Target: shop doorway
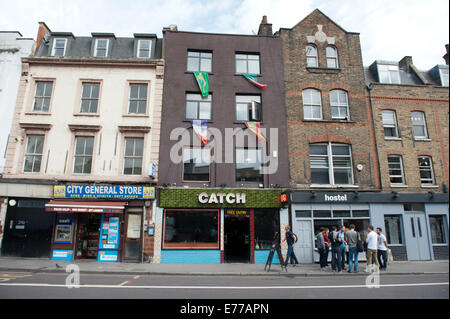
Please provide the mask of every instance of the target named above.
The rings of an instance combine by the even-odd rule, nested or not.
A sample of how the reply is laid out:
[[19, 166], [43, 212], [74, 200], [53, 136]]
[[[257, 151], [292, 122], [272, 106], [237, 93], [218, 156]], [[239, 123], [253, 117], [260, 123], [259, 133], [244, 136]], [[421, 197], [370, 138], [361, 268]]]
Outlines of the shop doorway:
[[250, 263], [250, 222], [249, 213], [245, 211], [240, 211], [242, 215], [236, 215], [238, 211], [230, 210], [225, 214], [224, 229], [224, 261], [228, 263]]
[[101, 218], [102, 214], [95, 213], [91, 214], [85, 213], [79, 213], [78, 216], [77, 228], [76, 245], [76, 259], [97, 259], [98, 254], [99, 240], [101, 224]]

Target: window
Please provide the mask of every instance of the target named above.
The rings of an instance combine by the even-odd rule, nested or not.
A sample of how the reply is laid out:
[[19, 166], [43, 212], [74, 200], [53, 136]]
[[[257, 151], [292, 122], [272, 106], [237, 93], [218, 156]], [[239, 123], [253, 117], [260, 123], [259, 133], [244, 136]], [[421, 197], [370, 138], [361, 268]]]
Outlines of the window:
[[406, 203], [402, 206], [404, 206], [404, 211], [407, 212], [425, 212], [425, 207], [423, 203]]
[[235, 57], [236, 69], [236, 73], [239, 74], [245, 73], [246, 74], [260, 74], [260, 58], [258, 54], [236, 54]]
[[432, 244], [445, 244], [447, 243], [447, 239], [445, 233], [445, 227], [444, 218], [446, 218], [442, 215], [430, 215], [429, 217], [431, 234], [432, 242]]
[[96, 39], [95, 41], [94, 56], [99, 57], [107, 57], [108, 53], [109, 39]]
[[348, 99], [347, 92], [346, 92], [342, 90], [331, 90], [330, 95], [331, 113], [333, 119], [349, 119], [348, 103]]
[[143, 152], [143, 148], [144, 138], [125, 138], [125, 145], [124, 164], [123, 175], [141, 175], [142, 173]]
[[309, 119], [318, 120], [322, 119], [322, 114], [321, 95], [320, 91], [313, 89], [307, 89], [302, 92], [303, 99], [304, 120], [305, 119]]
[[209, 181], [210, 177], [210, 160], [211, 152], [209, 148], [183, 148], [183, 162], [184, 166], [183, 173], [183, 181]]
[[218, 223], [219, 215], [218, 210], [164, 210], [164, 232], [163, 249], [185, 249], [200, 248], [219, 249], [219, 221]]
[[80, 174], [90, 174], [91, 172], [92, 161], [93, 153], [93, 149], [94, 137], [86, 137], [78, 136], [75, 140], [75, 145], [74, 164], [73, 173]]
[[51, 97], [53, 86], [53, 82], [49, 81], [37, 81], [36, 84], [35, 95], [34, 100], [33, 111], [40, 112], [48, 112], [49, 110]]
[[399, 244], [399, 245], [403, 244], [402, 232], [401, 223], [401, 215], [385, 215], [384, 217], [385, 227], [386, 239], [388, 244]]
[[256, 121], [258, 122], [262, 120], [262, 115], [261, 98], [260, 96], [240, 95], [236, 95], [236, 121]]
[[433, 173], [432, 161], [431, 157], [427, 156], [419, 156], [418, 159], [420, 175], [420, 180], [422, 185], [435, 185], [434, 172]]
[[378, 67], [378, 71], [379, 81], [382, 83], [398, 84], [400, 83], [399, 72], [398, 66], [392, 65], [380, 65], [379, 63]]
[[449, 69], [444, 69], [440, 68], [439, 71], [440, 71], [441, 85], [444, 86], [449, 86]]
[[27, 135], [27, 144], [25, 152], [24, 161], [24, 169], [23, 167], [24, 172], [40, 172], [43, 151], [44, 135]]
[[81, 104], [80, 113], [97, 113], [98, 104], [99, 100], [99, 95], [100, 83], [92, 83], [86, 82], [82, 84], [82, 91]]
[[211, 109], [212, 103], [212, 96], [210, 93], [206, 99], [200, 94], [195, 94], [188, 93], [186, 96], [186, 120], [211, 120], [212, 108]]
[[130, 84], [130, 92], [129, 101], [128, 114], [146, 114], [147, 98], [147, 89], [148, 85], [146, 84]]
[[212, 52], [196, 51], [188, 51], [187, 64], [187, 71], [190, 72], [212, 72]]
[[236, 182], [256, 182], [263, 183], [263, 176], [261, 173], [261, 149], [241, 148], [236, 148]]
[[338, 57], [337, 50], [335, 47], [331, 46], [327, 46], [326, 50], [327, 66], [329, 68], [338, 68]]
[[255, 245], [255, 250], [270, 250], [272, 245], [273, 240], [276, 232], [280, 233], [280, 214], [276, 210], [270, 209], [254, 209]]
[[388, 158], [388, 163], [390, 182], [392, 184], [400, 184], [404, 185], [405, 183], [403, 168], [402, 161], [402, 157], [397, 155], [389, 155]]
[[411, 113], [412, 122], [413, 126], [413, 132], [414, 138], [419, 139], [427, 139], [428, 137], [425, 119], [425, 116], [423, 112], [416, 111]]
[[318, 67], [318, 61], [317, 48], [313, 45], [307, 45], [306, 48], [306, 61], [307, 67]]
[[55, 38], [53, 43], [52, 56], [64, 56], [65, 54], [67, 39]]
[[140, 58], [150, 58], [151, 56], [151, 47], [152, 41], [150, 40], [138, 40], [138, 52], [137, 56]]
[[329, 184], [333, 185], [338, 184], [353, 184], [353, 173], [351, 155], [351, 146], [346, 144], [322, 143], [318, 143], [316, 144], [310, 144], [310, 158], [311, 180], [311, 184]]
[[399, 138], [398, 133], [396, 117], [395, 111], [389, 110], [386, 110], [382, 111], [382, 119], [385, 137], [386, 138]]

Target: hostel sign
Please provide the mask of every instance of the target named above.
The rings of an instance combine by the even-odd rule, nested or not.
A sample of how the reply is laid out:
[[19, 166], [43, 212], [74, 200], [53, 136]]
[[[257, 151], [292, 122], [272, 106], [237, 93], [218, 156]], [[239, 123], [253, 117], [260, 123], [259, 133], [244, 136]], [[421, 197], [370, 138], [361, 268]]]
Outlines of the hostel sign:
[[62, 198], [85, 199], [155, 199], [155, 187], [139, 186], [124, 186], [102, 185], [54, 185], [54, 198]]

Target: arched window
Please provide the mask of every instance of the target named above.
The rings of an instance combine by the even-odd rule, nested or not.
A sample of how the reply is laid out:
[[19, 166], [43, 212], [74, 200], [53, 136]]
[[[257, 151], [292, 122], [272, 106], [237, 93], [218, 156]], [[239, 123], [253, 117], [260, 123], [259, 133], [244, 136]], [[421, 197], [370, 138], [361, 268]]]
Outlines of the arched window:
[[322, 118], [322, 114], [321, 95], [320, 91], [315, 89], [307, 89], [302, 92], [303, 103], [304, 119], [319, 120], [323, 119]]
[[349, 120], [348, 99], [347, 92], [346, 92], [342, 90], [332, 90], [330, 93], [330, 101], [332, 118], [335, 119], [344, 119]]
[[329, 68], [337, 68], [339, 67], [338, 62], [338, 56], [337, 49], [333, 46], [327, 46], [326, 50], [327, 66]]
[[307, 67], [318, 67], [318, 60], [317, 49], [313, 44], [312, 46], [311, 44], [306, 46], [306, 57]]

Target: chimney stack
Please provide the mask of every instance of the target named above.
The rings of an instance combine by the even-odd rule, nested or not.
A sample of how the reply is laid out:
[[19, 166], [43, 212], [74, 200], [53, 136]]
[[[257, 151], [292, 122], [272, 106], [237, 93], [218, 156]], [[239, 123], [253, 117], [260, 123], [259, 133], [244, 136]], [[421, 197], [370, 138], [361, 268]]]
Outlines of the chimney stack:
[[450, 44], [446, 44], [445, 47], [446, 49], [446, 53], [443, 57], [445, 61], [446, 65], [449, 65], [448, 51], [449, 45]]
[[46, 35], [51, 33], [51, 31], [47, 25], [46, 26], [45, 22], [38, 22], [39, 25], [38, 32], [36, 39], [36, 43], [35, 52], [32, 54], [36, 54], [38, 51], [44, 38]]
[[267, 17], [265, 14], [262, 19], [261, 23], [259, 27], [258, 34], [260, 36], [272, 36], [272, 24], [269, 24], [267, 21]]
[[399, 66], [400, 68], [405, 67], [407, 72], [410, 73], [412, 72], [411, 67], [413, 64], [412, 57], [410, 56], [406, 56], [399, 61]]

